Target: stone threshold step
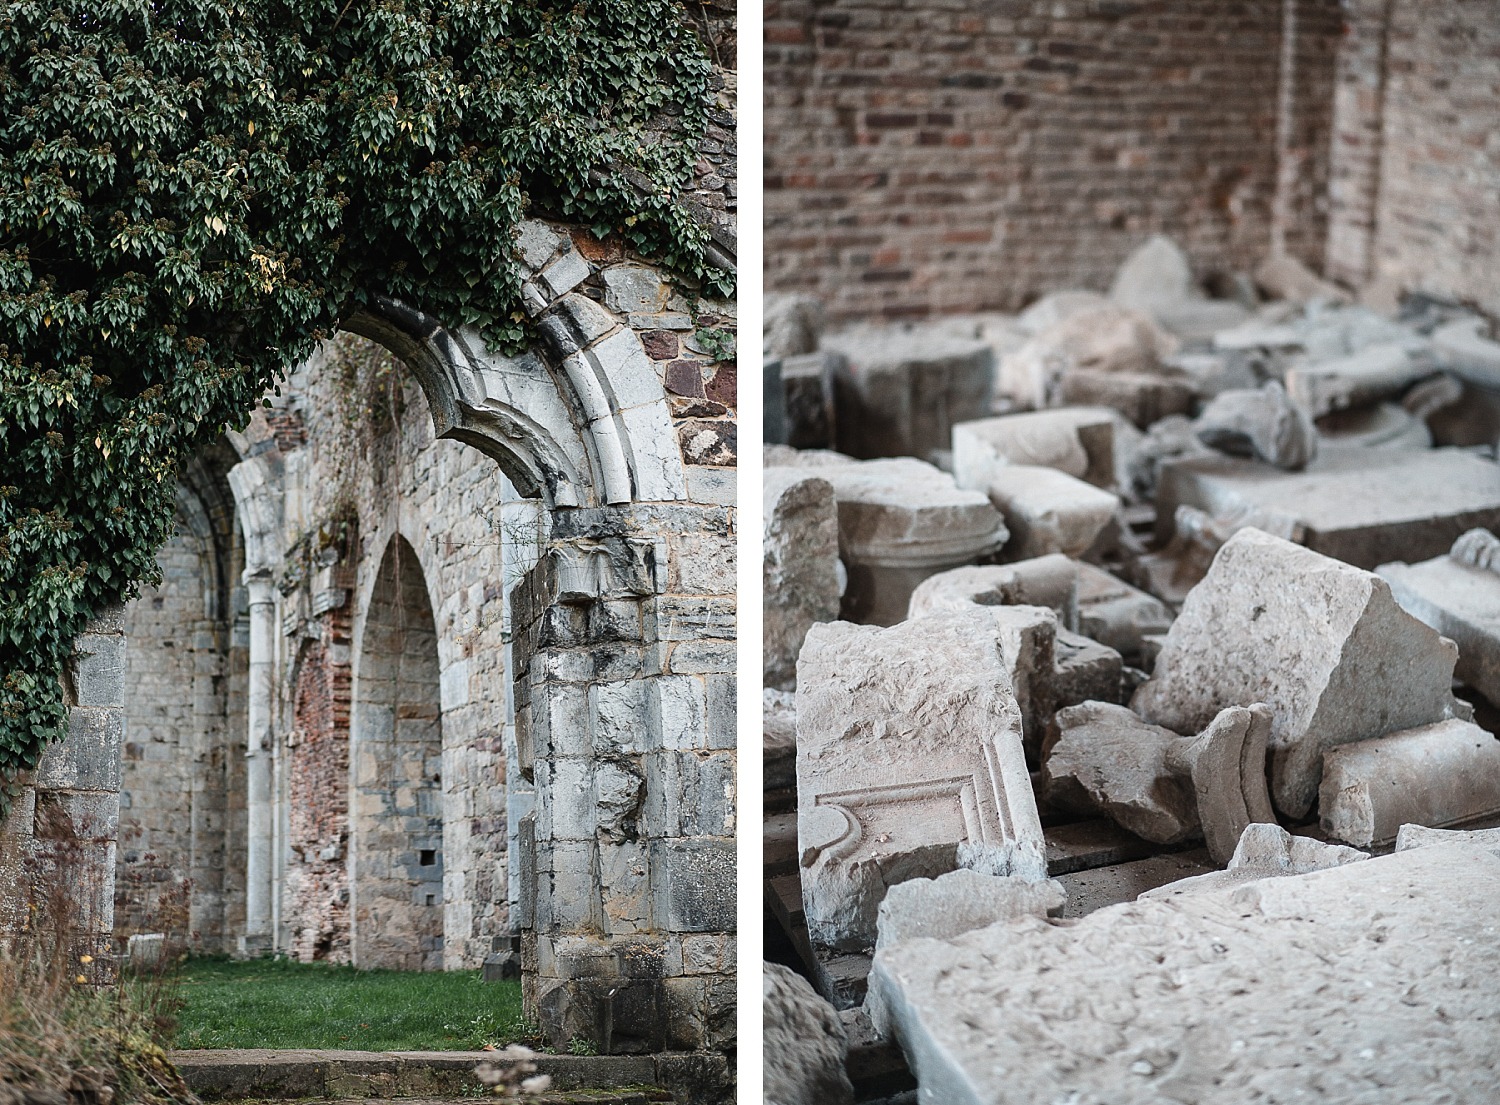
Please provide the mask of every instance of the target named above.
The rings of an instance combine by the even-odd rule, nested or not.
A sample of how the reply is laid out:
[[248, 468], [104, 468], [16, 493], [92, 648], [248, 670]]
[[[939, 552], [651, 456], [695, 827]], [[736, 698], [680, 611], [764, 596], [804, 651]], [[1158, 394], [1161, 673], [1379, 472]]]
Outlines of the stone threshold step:
[[[559, 1094], [551, 1093], [500, 1100], [524, 1101], [529, 1105], [658, 1105], [677, 1101], [672, 1095], [663, 1090], [649, 1089], [640, 1091], [618, 1090], [581, 1090]], [[465, 1096], [374, 1098], [363, 1097], [332, 1099], [298, 1099], [302, 1103], [321, 1105], [387, 1105], [391, 1102], [397, 1102], [401, 1105], [475, 1105], [488, 1099], [469, 1094]], [[283, 1099], [235, 1099], [235, 1105], [275, 1105]]]
[[[476, 1051], [431, 1052], [376, 1052], [299, 1049], [221, 1049], [171, 1052], [171, 1058], [190, 1088], [205, 1101], [279, 1101], [314, 1098], [339, 1101], [462, 1097], [491, 1096], [473, 1072], [480, 1063], [497, 1061], [496, 1052]], [[550, 1095], [531, 1099], [539, 1102], [596, 1102], [624, 1105], [679, 1101], [668, 1089], [725, 1064], [723, 1056], [685, 1053], [625, 1056], [574, 1056], [543, 1053], [535, 1058], [538, 1073], [552, 1076]]]

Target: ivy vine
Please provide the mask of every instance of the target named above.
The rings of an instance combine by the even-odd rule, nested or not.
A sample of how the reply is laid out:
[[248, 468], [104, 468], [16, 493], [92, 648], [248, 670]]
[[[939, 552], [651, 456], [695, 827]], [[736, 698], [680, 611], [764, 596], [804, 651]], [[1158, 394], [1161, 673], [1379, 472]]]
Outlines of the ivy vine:
[[31, 767], [67, 722], [60, 678], [75, 638], [95, 614], [156, 577], [155, 551], [171, 535], [176, 465], [229, 426], [237, 426], [281, 373], [375, 295], [392, 296], [442, 319], [479, 325], [493, 344], [510, 349], [527, 342], [513, 229], [527, 213], [556, 215], [613, 234], [709, 293], [729, 294], [731, 277], [706, 261], [708, 233], [681, 199], [704, 131], [713, 70], [677, 0], [11, 0], [0, 12], [0, 783]]

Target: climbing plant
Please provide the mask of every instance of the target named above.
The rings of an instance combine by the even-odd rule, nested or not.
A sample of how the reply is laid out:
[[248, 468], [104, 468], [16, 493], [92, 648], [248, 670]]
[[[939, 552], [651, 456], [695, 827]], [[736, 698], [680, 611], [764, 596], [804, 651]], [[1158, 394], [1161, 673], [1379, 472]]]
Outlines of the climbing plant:
[[708, 233], [678, 196], [691, 174], [710, 101], [711, 64], [676, 0], [11, 0], [0, 9], [0, 783], [34, 764], [46, 742], [63, 731], [67, 714], [59, 681], [73, 641], [94, 614], [155, 577], [155, 551], [171, 533], [177, 463], [228, 426], [237, 426], [282, 372], [376, 295], [390, 296], [447, 321], [479, 325], [493, 344], [510, 349], [528, 340], [513, 245], [515, 225], [530, 210], [612, 233], [709, 293], [728, 294], [730, 277], [704, 260]]

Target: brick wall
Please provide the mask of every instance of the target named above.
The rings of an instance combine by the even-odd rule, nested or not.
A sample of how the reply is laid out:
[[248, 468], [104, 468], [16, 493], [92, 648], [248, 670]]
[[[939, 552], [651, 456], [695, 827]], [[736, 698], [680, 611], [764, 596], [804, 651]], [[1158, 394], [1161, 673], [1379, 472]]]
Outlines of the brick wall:
[[329, 621], [338, 638], [328, 643], [318, 640], [305, 647], [297, 678], [294, 711], [295, 725], [288, 752], [289, 859], [285, 892], [292, 955], [302, 961], [326, 960], [339, 963], [350, 962], [349, 891], [347, 874], [350, 677], [347, 612], [341, 610]]
[[[811, 292], [826, 300], [832, 318], [1016, 308], [1045, 290], [1069, 286], [1106, 287], [1118, 263], [1152, 231], [1169, 232], [1186, 248], [1199, 275], [1253, 267], [1270, 249], [1275, 221], [1290, 250], [1319, 267], [1322, 260], [1321, 188], [1329, 139], [1334, 43], [1339, 27], [1335, 0], [1179, 0], [1137, 3], [1112, 0], [1002, 0], [981, 4], [948, 0], [772, 0], [766, 10], [766, 282], [771, 290]], [[1292, 160], [1280, 178], [1292, 191], [1277, 202], [1278, 166]]]
[[1418, 290], [1471, 302], [1491, 315], [1500, 315], [1500, 141], [1496, 141], [1500, 78], [1500, 9], [1490, 0], [1351, 0], [1340, 64], [1329, 258], [1334, 274], [1355, 284], [1373, 278], [1400, 290]]

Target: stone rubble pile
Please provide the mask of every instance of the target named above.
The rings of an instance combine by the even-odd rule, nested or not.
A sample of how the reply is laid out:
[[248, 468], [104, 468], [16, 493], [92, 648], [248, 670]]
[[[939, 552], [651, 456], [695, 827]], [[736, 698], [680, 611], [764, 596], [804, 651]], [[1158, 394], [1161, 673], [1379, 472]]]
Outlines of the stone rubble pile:
[[[1202, 1100], [1207, 1086], [1259, 1101], [1308, 1094], [1358, 1101], [1375, 1086], [1445, 1085], [1455, 1100], [1484, 1100], [1498, 1089], [1492, 1063], [1439, 1064], [1423, 1051], [1500, 1053], [1465, 1031], [1436, 1038], [1434, 1009], [1469, 1009], [1500, 976], [1500, 958], [1486, 951], [1465, 965], [1480, 989], [1430, 975], [1496, 941], [1500, 848], [1492, 836], [1444, 831], [1500, 818], [1500, 564], [1500, 406], [1475, 399], [1486, 386], [1500, 392], [1500, 348], [1481, 319], [1429, 303], [1392, 318], [1362, 306], [1291, 258], [1268, 260], [1230, 301], [1203, 295], [1180, 248], [1157, 236], [1126, 260], [1109, 292], [1057, 290], [1023, 311], [813, 334], [814, 306], [768, 314], [768, 355], [825, 359], [817, 389], [786, 381], [789, 434], [766, 448], [767, 759], [785, 780], [794, 755], [798, 861], [810, 952], [823, 967], [854, 957], [870, 971], [865, 1007], [877, 1031], [903, 1048], [926, 1101]], [[1102, 817], [1158, 851], [1202, 846], [1205, 872], [1089, 913], [1048, 871], [1051, 826]], [[1362, 991], [1365, 960], [1409, 989]], [[1378, 1028], [1343, 1012], [1367, 999], [1391, 1017]], [[820, 988], [839, 1005], [858, 1000], [847, 986]], [[1310, 1042], [1298, 1025], [1338, 1024]]]

